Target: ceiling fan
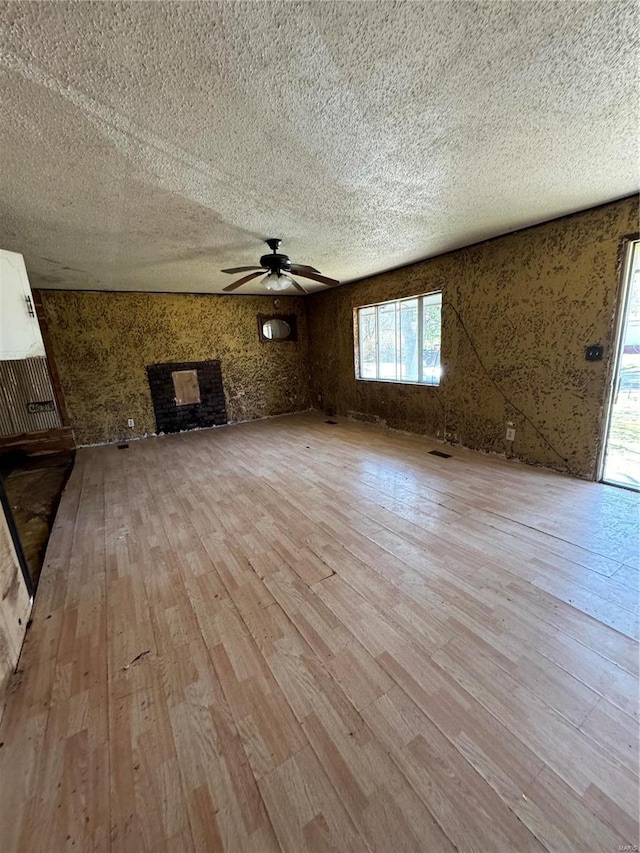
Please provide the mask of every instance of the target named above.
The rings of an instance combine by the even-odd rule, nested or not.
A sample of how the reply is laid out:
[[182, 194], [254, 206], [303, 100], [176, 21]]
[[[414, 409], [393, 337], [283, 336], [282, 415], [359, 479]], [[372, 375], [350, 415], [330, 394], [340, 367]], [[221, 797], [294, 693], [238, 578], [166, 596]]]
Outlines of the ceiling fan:
[[260, 283], [270, 290], [275, 291], [282, 291], [291, 286], [303, 293], [308, 293], [299, 283], [290, 277], [290, 273], [315, 281], [327, 286], [333, 286], [340, 285], [339, 281], [322, 275], [313, 267], [306, 265], [292, 263], [287, 255], [279, 254], [278, 250], [282, 242], [280, 238], [270, 238], [265, 241], [272, 251], [272, 254], [265, 254], [260, 259], [260, 266], [244, 266], [221, 270], [225, 273], [232, 274], [249, 271], [253, 272], [223, 288], [223, 292], [231, 292], [254, 278], [267, 273]]

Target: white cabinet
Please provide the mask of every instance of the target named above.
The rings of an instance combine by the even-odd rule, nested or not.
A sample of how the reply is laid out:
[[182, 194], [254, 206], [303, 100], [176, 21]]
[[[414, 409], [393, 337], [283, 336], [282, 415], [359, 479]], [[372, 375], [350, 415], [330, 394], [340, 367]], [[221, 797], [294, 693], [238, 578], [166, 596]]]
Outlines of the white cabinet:
[[33, 304], [32, 294], [23, 257], [21, 254], [0, 249], [0, 361], [22, 359], [45, 356], [44, 344]]

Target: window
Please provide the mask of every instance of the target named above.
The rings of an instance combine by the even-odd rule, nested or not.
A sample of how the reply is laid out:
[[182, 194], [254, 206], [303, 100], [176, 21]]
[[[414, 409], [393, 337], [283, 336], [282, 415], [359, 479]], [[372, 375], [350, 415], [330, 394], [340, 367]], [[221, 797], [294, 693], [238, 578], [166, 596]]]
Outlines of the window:
[[442, 293], [436, 292], [430, 294], [382, 303], [357, 309], [358, 344], [357, 375], [358, 379], [439, 385], [441, 372], [440, 359]]

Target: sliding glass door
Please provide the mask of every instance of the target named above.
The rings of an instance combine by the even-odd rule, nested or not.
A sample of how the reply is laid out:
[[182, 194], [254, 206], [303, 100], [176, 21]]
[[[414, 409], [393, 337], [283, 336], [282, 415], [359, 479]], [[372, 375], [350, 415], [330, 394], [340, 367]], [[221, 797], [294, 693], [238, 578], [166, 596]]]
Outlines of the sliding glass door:
[[640, 241], [634, 241], [627, 246], [616, 343], [617, 350], [614, 365], [608, 415], [606, 426], [602, 471], [602, 478], [604, 482], [640, 490]]

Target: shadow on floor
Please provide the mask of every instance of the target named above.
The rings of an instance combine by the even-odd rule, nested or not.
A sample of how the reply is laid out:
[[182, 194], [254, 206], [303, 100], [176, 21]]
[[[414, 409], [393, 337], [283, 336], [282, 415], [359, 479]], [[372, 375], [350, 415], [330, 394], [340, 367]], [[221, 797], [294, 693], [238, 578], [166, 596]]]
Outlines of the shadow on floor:
[[33, 584], [35, 590], [38, 583], [49, 537], [61, 496], [73, 466], [76, 451], [29, 457], [22, 453], [8, 453], [0, 456], [0, 471], [18, 532]]

